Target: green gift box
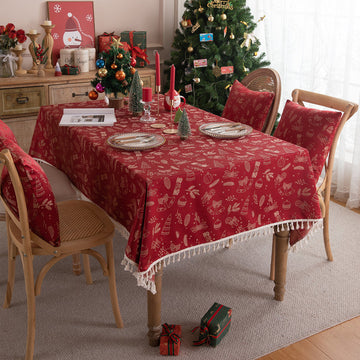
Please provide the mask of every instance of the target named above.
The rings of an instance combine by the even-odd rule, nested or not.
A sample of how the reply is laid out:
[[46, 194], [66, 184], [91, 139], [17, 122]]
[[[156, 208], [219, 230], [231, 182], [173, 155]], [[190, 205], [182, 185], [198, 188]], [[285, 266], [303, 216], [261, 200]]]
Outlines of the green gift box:
[[200, 327], [199, 339], [192, 344], [198, 346], [208, 343], [211, 347], [215, 347], [220, 343], [222, 339], [227, 333], [229, 331], [231, 320], [232, 309], [223, 305], [216, 303], [214, 303], [201, 320]]
[[150, 63], [147, 56], [146, 51], [147, 46], [146, 37], [146, 31], [122, 31], [121, 34], [121, 41], [124, 45], [124, 49], [130, 52], [132, 57], [136, 58], [136, 67], [143, 67]]

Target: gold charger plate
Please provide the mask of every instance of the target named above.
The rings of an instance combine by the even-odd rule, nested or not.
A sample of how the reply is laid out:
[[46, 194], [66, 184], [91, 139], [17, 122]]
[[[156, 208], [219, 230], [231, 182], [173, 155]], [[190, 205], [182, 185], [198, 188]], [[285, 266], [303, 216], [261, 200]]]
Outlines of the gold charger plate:
[[132, 151], [140, 150], [144, 150], [154, 148], [160, 146], [164, 144], [166, 140], [162, 135], [149, 133], [135, 132], [133, 133], [127, 133], [117, 134], [113, 135], [107, 139], [107, 143], [111, 146], [115, 148]]
[[216, 138], [225, 139], [229, 139], [243, 137], [251, 133], [253, 128], [248, 125], [237, 123], [211, 122], [210, 123], [203, 124], [199, 127], [199, 131], [206, 135]]

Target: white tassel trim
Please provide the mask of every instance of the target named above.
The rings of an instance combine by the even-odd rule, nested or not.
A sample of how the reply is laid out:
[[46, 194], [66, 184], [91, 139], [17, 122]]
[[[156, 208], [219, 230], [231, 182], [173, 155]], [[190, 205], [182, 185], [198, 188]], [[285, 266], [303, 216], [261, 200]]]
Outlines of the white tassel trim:
[[310, 220], [297, 220], [285, 221], [261, 227], [234, 235], [209, 243], [202, 244], [167, 255], [159, 259], [150, 265], [149, 269], [143, 272], [137, 272], [138, 265], [125, 255], [121, 264], [124, 265], [124, 269], [132, 273], [137, 280], [137, 285], [142, 287], [154, 294], [156, 294], [156, 288], [154, 278], [154, 276], [161, 268], [171, 264], [193, 256], [198, 255], [230, 246], [230, 240], [234, 243], [244, 241], [256, 237], [271, 235], [275, 232], [286, 231], [297, 229], [304, 229], [305, 225], [308, 229], [312, 227], [309, 233], [300, 241], [293, 246], [288, 245], [290, 250], [295, 251], [307, 243], [309, 238], [312, 238], [314, 234], [323, 227], [323, 223], [322, 219], [312, 219]]

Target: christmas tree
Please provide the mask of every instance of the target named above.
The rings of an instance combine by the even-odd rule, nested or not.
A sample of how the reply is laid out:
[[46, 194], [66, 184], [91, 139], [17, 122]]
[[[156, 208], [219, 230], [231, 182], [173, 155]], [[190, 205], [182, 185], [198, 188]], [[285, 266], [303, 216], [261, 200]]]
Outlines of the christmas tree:
[[141, 104], [142, 96], [142, 88], [140, 76], [139, 77], [138, 71], [136, 71], [131, 85], [129, 96], [129, 109], [132, 113], [132, 114], [136, 116], [137, 115], [142, 114], [142, 113], [144, 109], [142, 102]]
[[186, 109], [184, 109], [180, 118], [178, 126], [178, 135], [179, 135], [181, 140], [185, 140], [190, 136], [191, 132], [191, 130], [187, 114]]
[[134, 67], [136, 62], [130, 55], [130, 53], [125, 51], [122, 46], [121, 41], [114, 38], [109, 50], [100, 53], [96, 63], [98, 70], [95, 76], [97, 76], [91, 82], [92, 86], [96, 89], [97, 92], [104, 92], [108, 95], [113, 94], [115, 98], [118, 98], [120, 94], [127, 95], [130, 88], [133, 77], [136, 71]]
[[259, 52], [260, 41], [254, 37], [253, 32], [257, 25], [245, 0], [222, 1], [218, 0], [186, 0], [184, 5], [186, 10], [174, 37], [173, 48], [178, 50], [172, 51], [170, 61], [164, 62], [168, 65], [174, 64], [176, 68], [175, 87], [186, 98], [187, 102], [215, 114], [221, 114], [227, 99], [230, 88], [235, 79], [240, 80], [250, 72], [258, 68], [269, 65], [269, 62], [264, 60], [265, 54]]

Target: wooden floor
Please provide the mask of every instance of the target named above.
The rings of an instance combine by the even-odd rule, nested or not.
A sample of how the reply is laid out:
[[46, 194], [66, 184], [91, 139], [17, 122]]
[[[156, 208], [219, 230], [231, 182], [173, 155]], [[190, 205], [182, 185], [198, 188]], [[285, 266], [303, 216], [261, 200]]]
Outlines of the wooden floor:
[[[260, 358], [258, 360], [360, 360], [360, 317], [350, 320], [298, 342]], [[360, 209], [355, 209], [354, 211], [360, 214]], [[359, 300], [359, 312], [360, 310], [360, 298]], [[342, 205], [339, 201], [334, 201]]]

